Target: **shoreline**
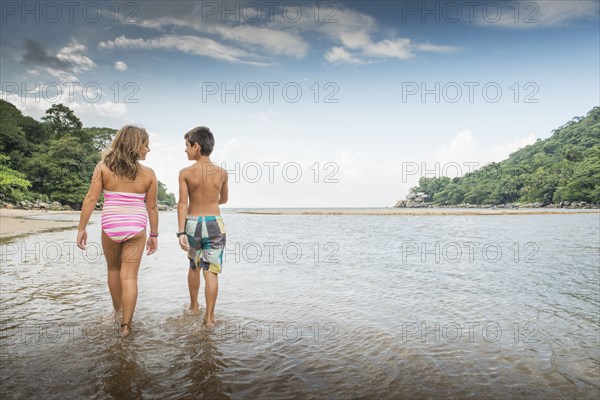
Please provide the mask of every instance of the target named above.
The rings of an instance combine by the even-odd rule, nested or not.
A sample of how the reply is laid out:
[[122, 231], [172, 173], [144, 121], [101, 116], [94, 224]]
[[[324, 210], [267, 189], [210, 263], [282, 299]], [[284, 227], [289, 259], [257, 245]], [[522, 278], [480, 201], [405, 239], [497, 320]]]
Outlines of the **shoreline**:
[[[223, 213], [254, 215], [313, 215], [322, 216], [326, 215], [355, 216], [367, 215], [380, 216], [394, 215], [399, 216], [476, 216], [521, 215], [582, 214], [599, 214], [600, 210], [596, 209], [486, 209], [411, 208], [335, 209], [300, 209], [222, 209]], [[40, 215], [79, 215], [80, 211], [67, 211], [31, 210], [0, 208], [0, 243], [41, 232], [45, 232], [61, 230], [76, 229], [79, 221], [68, 221], [56, 219], [47, 219], [31, 218]]]
[[236, 214], [265, 215], [343, 215], [347, 216], [360, 215], [398, 215], [421, 216], [425, 215], [430, 216], [461, 215], [463, 216], [476, 215], [540, 215], [563, 214], [599, 214], [600, 210], [596, 209], [510, 209], [491, 209], [487, 208], [473, 209], [428, 208], [391, 208], [389, 209], [265, 209], [253, 211], [251, 210], [237, 211]]
[[78, 215], [80, 211], [59, 211], [37, 210], [29, 210], [0, 208], [0, 243], [12, 240], [18, 237], [26, 236], [37, 233], [61, 230], [74, 229], [78, 227], [78, 221], [67, 221], [61, 220], [30, 218], [37, 215]]

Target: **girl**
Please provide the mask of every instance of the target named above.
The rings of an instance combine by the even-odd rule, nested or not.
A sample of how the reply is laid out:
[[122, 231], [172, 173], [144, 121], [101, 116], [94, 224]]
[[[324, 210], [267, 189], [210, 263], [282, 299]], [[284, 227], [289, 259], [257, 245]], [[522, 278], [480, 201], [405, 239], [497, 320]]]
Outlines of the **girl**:
[[[153, 170], [140, 164], [138, 160], [144, 160], [149, 150], [149, 137], [144, 129], [133, 126], [126, 126], [117, 132], [109, 150], [95, 168], [88, 192], [82, 204], [77, 241], [78, 247], [85, 250], [87, 242], [86, 226], [102, 191], [105, 199], [101, 217], [102, 237], [102, 246], [108, 268], [108, 284], [116, 314], [122, 310], [121, 335], [126, 336], [131, 333], [131, 323], [137, 299], [137, 277], [145, 242], [148, 256], [156, 251], [158, 243], [157, 179]], [[146, 242], [146, 226], [149, 218], [150, 234]]]

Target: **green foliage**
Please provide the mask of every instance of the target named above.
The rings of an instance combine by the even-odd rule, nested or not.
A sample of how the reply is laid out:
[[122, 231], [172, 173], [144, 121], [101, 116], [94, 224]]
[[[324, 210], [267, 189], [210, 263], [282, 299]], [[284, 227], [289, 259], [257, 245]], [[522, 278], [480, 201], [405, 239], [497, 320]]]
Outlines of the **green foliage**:
[[435, 178], [421, 178], [418, 187], [411, 189], [415, 192], [426, 192], [436, 205], [469, 203], [474, 204], [502, 204], [518, 202], [539, 202], [546, 204], [564, 201], [583, 201], [600, 204], [600, 107], [595, 107], [584, 117], [577, 117], [555, 130], [550, 138], [538, 141], [511, 154], [508, 159], [498, 163], [492, 163], [462, 177], [451, 180], [447, 177]]
[[162, 182], [158, 181], [158, 188], [157, 201], [170, 207], [174, 207], [176, 203], [175, 197], [176, 196], [172, 193], [167, 192], [167, 190], [166, 186]]
[[112, 141], [117, 131], [116, 129], [106, 128], [90, 127], [92, 128], [83, 128], [83, 133], [89, 137], [95, 150], [99, 152], [103, 151]]
[[[45, 201], [56, 201], [78, 207], [84, 199], [94, 167], [101, 158], [100, 153], [113, 139], [116, 129], [98, 127], [84, 128], [81, 122], [71, 109], [61, 104], [54, 105], [47, 110], [42, 123], [24, 115], [11, 103], [0, 99], [0, 191], [11, 201], [30, 200], [41, 199]], [[170, 206], [175, 204], [174, 195], [168, 192], [163, 184], [159, 182], [159, 201]]]
[[4, 154], [0, 154], [0, 193], [3, 193], [7, 198], [7, 200], [20, 201], [24, 199], [25, 195], [24, 190], [31, 186], [31, 182], [27, 180], [25, 175], [12, 169], [8, 166], [10, 158]]
[[0, 104], [0, 151], [4, 154], [9, 154], [13, 152], [18, 152], [29, 151], [30, 145], [23, 130], [19, 125], [21, 114], [17, 108], [8, 102], [2, 101]]
[[73, 111], [63, 104], [54, 104], [46, 111], [46, 115], [42, 119], [50, 132], [55, 136], [60, 136], [72, 130], [78, 130], [82, 128], [82, 124], [78, 117], [76, 117]]
[[88, 143], [83, 142], [76, 137], [67, 135], [52, 142], [48, 148], [47, 159], [45, 167], [46, 171], [46, 178], [41, 192], [47, 193], [54, 200], [64, 203], [75, 205], [80, 204], [87, 192], [90, 177], [96, 164], [100, 159], [99, 154], [92, 149]]

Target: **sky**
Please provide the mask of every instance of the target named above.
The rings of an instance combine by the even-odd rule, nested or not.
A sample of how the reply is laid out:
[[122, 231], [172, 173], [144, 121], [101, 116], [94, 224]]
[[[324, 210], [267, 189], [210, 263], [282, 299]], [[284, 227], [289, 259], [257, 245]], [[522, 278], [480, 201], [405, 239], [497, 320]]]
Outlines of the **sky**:
[[150, 151], [145, 162], [176, 195], [178, 171], [188, 165], [183, 135], [194, 126], [209, 126], [217, 141], [211, 160], [229, 171], [230, 182], [228, 207], [390, 207], [405, 197], [421, 176], [459, 176], [491, 162], [501, 161], [520, 148], [552, 135], [552, 130], [600, 105], [600, 1], [348, 1], [314, 2], [270, 1], [96, 1], [1, 2], [0, 96], [18, 107], [24, 114], [39, 119], [52, 104], [62, 103], [73, 109], [84, 125], [116, 128], [132, 123], [150, 132]]

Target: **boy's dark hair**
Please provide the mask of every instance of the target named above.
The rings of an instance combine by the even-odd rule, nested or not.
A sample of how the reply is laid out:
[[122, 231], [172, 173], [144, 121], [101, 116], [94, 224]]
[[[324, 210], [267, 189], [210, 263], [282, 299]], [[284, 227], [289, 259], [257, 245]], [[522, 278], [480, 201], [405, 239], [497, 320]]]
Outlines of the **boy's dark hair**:
[[206, 156], [210, 156], [213, 150], [215, 142], [214, 137], [212, 133], [208, 127], [200, 126], [192, 129], [183, 136], [192, 146], [197, 143], [201, 146], [201, 155]]

